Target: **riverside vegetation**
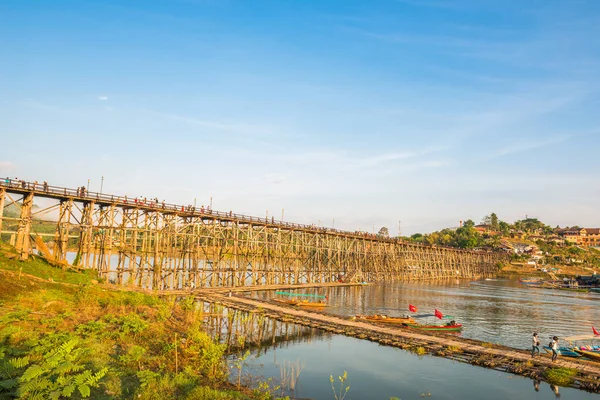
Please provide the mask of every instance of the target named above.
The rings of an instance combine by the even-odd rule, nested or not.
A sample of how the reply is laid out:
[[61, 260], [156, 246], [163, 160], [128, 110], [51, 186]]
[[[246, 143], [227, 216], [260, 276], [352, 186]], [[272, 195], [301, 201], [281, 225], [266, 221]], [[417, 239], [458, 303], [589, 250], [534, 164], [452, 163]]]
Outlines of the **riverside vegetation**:
[[[544, 254], [541, 264], [550, 267], [559, 267], [567, 273], [572, 269], [574, 274], [589, 274], [596, 269], [600, 269], [600, 250], [590, 247], [582, 247], [564, 240], [557, 236], [560, 231], [560, 226], [552, 227], [535, 218], [529, 218], [518, 220], [511, 224], [499, 219], [495, 213], [491, 213], [483, 218], [480, 224], [488, 230], [483, 232], [477, 231], [475, 223], [471, 220], [466, 220], [459, 228], [448, 228], [427, 234], [417, 233], [402, 239], [414, 242], [431, 245], [449, 246], [464, 249], [483, 249], [495, 251], [506, 249], [505, 245], [516, 244], [524, 247], [535, 246]], [[511, 263], [524, 263], [530, 259], [531, 255], [526, 253], [516, 254], [511, 251]], [[578, 227], [572, 227], [569, 229], [578, 229]]]
[[25, 262], [16, 261], [12, 254], [13, 248], [0, 243], [0, 399], [16, 398], [39, 399], [85, 398], [156, 399], [174, 398], [189, 399], [272, 399], [273, 388], [266, 382], [259, 383], [257, 390], [234, 386], [228, 380], [228, 368], [225, 356], [225, 346], [214, 341], [202, 328], [200, 315], [192, 298], [181, 301], [135, 292], [117, 290], [98, 281], [93, 271], [75, 272], [54, 268], [38, 258]]

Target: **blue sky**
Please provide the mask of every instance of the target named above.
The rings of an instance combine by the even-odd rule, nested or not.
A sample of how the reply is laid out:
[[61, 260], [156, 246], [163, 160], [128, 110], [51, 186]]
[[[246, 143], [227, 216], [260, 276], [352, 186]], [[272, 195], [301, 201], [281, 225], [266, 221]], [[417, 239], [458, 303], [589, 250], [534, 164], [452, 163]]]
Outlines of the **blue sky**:
[[469, 218], [478, 221], [492, 210], [507, 222], [533, 215], [552, 225], [600, 226], [600, 115], [600, 1], [525, 0], [263, 1], [220, 0], [58, 1], [10, 1], [0, 6], [0, 52], [4, 55], [0, 64], [0, 174], [74, 187], [91, 182], [90, 190], [97, 190], [104, 175], [104, 192], [162, 198], [172, 202], [206, 204], [212, 195], [214, 209], [280, 217], [282, 208], [286, 220], [369, 231], [385, 225], [395, 234], [400, 220], [403, 234], [441, 229]]

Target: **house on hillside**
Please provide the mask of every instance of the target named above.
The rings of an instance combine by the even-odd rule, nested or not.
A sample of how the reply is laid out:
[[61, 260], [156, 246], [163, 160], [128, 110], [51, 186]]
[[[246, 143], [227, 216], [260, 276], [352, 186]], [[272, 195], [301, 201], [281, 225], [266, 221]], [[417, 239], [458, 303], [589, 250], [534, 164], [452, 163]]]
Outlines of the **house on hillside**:
[[549, 242], [551, 242], [557, 245], [563, 245], [565, 244], [565, 240], [559, 236], [555, 235], [552, 235], [545, 239]]
[[529, 234], [528, 239], [532, 241], [541, 240], [545, 240], [546, 238], [546, 236], [542, 235], [530, 235]]
[[501, 235], [501, 232], [495, 231], [492, 227], [491, 225], [484, 224], [480, 224], [474, 226], [475, 231], [481, 235], [494, 236]]
[[481, 224], [477, 225], [476, 224], [473, 228], [480, 234], [489, 233], [487, 232], [491, 231], [491, 225]]
[[567, 228], [569, 229], [561, 229], [556, 232], [560, 237], [564, 238], [565, 242], [581, 246], [588, 247], [600, 247], [600, 228], [581, 228], [573, 229]]
[[510, 253], [516, 253], [514, 248], [511, 243], [506, 241], [502, 241], [499, 246], [499, 248], [502, 252], [503, 251]]

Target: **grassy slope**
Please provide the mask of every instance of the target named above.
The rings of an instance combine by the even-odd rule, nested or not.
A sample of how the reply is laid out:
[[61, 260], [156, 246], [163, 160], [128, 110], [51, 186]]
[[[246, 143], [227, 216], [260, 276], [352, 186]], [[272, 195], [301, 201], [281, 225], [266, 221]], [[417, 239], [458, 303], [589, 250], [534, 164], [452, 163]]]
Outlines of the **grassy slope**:
[[[7, 360], [29, 356], [28, 365], [21, 366], [10, 373], [0, 372], [0, 398], [12, 398], [15, 390], [25, 391], [46, 380], [56, 386], [65, 386], [67, 381], [86, 371], [103, 376], [95, 388], [93, 379], [89, 379], [92, 398], [157, 399], [171, 398], [194, 399], [227, 399], [268, 398], [268, 394], [252, 393], [243, 394], [231, 389], [227, 381], [222, 346], [216, 344], [200, 328], [200, 319], [191, 300], [177, 303], [146, 294], [111, 290], [98, 283], [91, 272], [82, 273], [63, 271], [50, 266], [40, 259], [26, 262], [21, 262], [8, 258], [13, 250], [4, 244], [0, 244], [0, 366], [6, 366]], [[73, 343], [73, 348], [66, 349], [58, 366], [52, 367], [50, 355], [66, 343]], [[43, 374], [29, 381], [28, 367], [39, 365]], [[71, 398], [81, 398], [81, 393], [77, 384]], [[51, 388], [41, 388], [42, 398], [48, 398]], [[3, 380], [6, 385], [16, 384], [14, 388], [2, 388]]]

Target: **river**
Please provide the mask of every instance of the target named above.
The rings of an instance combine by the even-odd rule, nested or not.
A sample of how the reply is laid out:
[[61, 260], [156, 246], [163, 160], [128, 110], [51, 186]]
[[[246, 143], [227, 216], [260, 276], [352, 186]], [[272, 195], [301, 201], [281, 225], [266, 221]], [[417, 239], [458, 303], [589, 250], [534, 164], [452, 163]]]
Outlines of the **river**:
[[[404, 400], [429, 398], [438, 399], [551, 399], [557, 396], [551, 386], [542, 382], [536, 392], [533, 380], [432, 356], [418, 356], [409, 352], [357, 339], [334, 335], [271, 349], [247, 360], [249, 374], [279, 381], [282, 365], [302, 365], [294, 396], [315, 399], [334, 399], [328, 376], [338, 376], [347, 370], [350, 389], [346, 399], [388, 399], [393, 396]], [[344, 316], [375, 313], [393, 315], [408, 315], [408, 303], [418, 307], [418, 313], [432, 313], [436, 308], [465, 325], [461, 336], [521, 348], [529, 348], [531, 335], [534, 331], [538, 332], [544, 345], [550, 335], [562, 337], [581, 334], [591, 334], [591, 325], [600, 325], [600, 294], [526, 288], [514, 280], [486, 280], [482, 281], [466, 281], [375, 284], [361, 287], [343, 287], [307, 290], [301, 292], [328, 295], [327, 313]], [[575, 389], [557, 388], [562, 399], [577, 399], [600, 398], [600, 396]], [[259, 293], [252, 296], [269, 299], [273, 293]], [[428, 321], [434, 323], [434, 318], [430, 317]]]

